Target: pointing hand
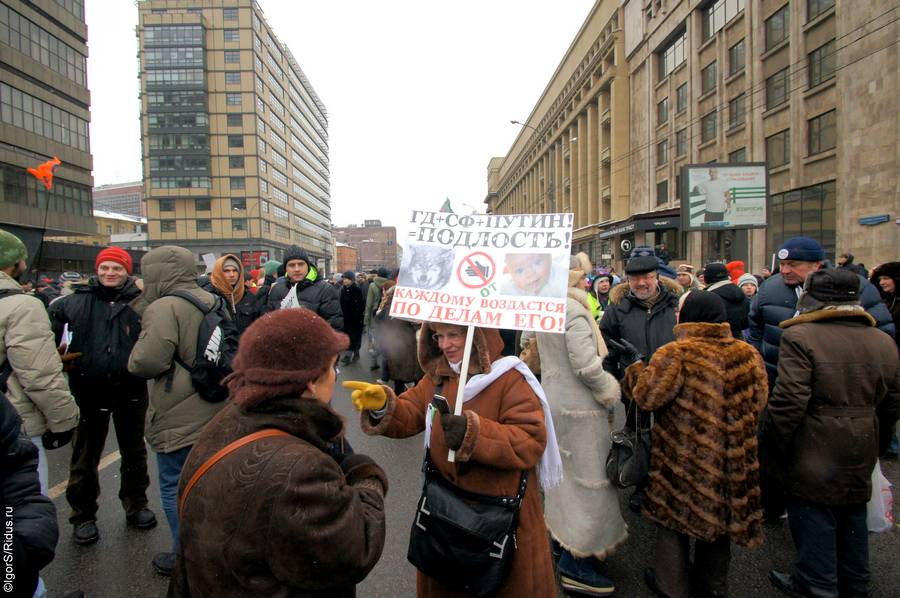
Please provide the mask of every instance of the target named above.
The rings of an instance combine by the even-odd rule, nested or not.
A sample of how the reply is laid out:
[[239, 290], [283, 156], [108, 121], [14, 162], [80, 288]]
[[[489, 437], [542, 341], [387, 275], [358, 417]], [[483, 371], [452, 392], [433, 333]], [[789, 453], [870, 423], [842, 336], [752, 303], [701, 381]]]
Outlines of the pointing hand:
[[358, 411], [369, 410], [378, 410], [383, 408], [387, 400], [387, 395], [383, 386], [359, 381], [344, 381], [341, 386], [353, 390], [351, 397], [354, 405]]

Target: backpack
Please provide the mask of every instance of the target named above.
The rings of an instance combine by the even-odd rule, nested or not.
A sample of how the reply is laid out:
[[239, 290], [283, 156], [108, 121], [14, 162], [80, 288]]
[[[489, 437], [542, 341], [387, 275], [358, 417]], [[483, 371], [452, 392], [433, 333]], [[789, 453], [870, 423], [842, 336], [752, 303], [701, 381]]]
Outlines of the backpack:
[[[13, 372], [11, 364], [8, 357], [0, 368], [0, 392], [5, 393], [8, 391], [7, 384], [9, 379]], [[7, 289], [3, 290], [0, 290], [0, 299], [10, 296], [22, 294], [25, 293], [21, 290], [17, 289]]]
[[209, 309], [197, 298], [186, 292], [172, 292], [171, 296], [179, 297], [189, 302], [203, 313], [204, 317], [199, 329], [194, 365], [187, 365], [176, 352], [174, 361], [190, 372], [194, 389], [201, 398], [209, 402], [219, 402], [228, 398], [228, 388], [222, 385], [222, 380], [232, 372], [231, 364], [237, 352], [239, 335], [237, 328], [222, 298], [216, 296], [216, 303]]

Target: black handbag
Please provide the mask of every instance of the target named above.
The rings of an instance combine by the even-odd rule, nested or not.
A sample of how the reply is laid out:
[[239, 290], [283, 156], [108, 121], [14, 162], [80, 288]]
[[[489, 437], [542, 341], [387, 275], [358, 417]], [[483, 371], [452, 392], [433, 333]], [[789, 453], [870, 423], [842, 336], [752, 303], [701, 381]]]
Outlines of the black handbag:
[[638, 485], [648, 477], [650, 460], [651, 432], [649, 426], [642, 426], [640, 409], [636, 406], [636, 402], [632, 400], [627, 412], [629, 416], [633, 410], [634, 416], [633, 424], [629, 424], [630, 417], [626, 417], [626, 423], [624, 427], [611, 433], [611, 445], [606, 465], [606, 473], [611, 484], [618, 488], [625, 488]]
[[517, 546], [517, 531], [520, 506], [525, 494], [527, 482], [527, 471], [522, 472], [518, 492], [516, 496], [490, 496], [464, 490], [446, 480], [431, 462], [426, 448], [423, 470], [425, 477], [422, 495], [419, 501], [411, 531], [407, 559], [422, 573], [455, 590], [479, 597], [494, 594], [500, 587], [508, 574]]

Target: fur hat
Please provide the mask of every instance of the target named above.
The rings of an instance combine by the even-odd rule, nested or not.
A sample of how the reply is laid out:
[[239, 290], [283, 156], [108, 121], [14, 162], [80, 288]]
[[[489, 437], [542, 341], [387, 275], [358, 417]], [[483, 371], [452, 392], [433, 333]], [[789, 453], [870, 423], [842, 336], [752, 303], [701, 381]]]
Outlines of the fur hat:
[[308, 383], [319, 377], [329, 365], [330, 360], [348, 347], [349, 341], [347, 336], [334, 330], [327, 322], [310, 310], [303, 308], [279, 309], [256, 320], [241, 336], [238, 352], [233, 363], [233, 373], [224, 380], [229, 388], [231, 398], [235, 403], [244, 407], [252, 407], [270, 398], [298, 396], [307, 388]]
[[822, 269], [809, 274], [804, 284], [804, 291], [817, 300], [827, 305], [832, 304], [858, 304], [860, 299], [860, 280], [858, 275], [845, 269]]
[[727, 321], [726, 308], [723, 299], [715, 293], [701, 290], [689, 290], [679, 299], [679, 323], [723, 323]]
[[133, 273], [133, 260], [129, 253], [123, 249], [118, 247], [107, 247], [99, 252], [95, 260], [95, 269], [99, 268], [100, 264], [105, 261], [110, 261], [123, 266], [129, 275]]
[[22, 260], [27, 260], [27, 250], [23, 242], [15, 235], [7, 231], [0, 229], [0, 268], [6, 268], [17, 264]]

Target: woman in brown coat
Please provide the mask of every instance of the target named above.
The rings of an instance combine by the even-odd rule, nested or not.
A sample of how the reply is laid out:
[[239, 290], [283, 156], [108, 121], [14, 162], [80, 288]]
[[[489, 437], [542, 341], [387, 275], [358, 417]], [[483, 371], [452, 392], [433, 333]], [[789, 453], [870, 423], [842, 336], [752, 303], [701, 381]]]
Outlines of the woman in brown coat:
[[[679, 324], [674, 328], [676, 340], [661, 347], [646, 366], [639, 360], [628, 367], [622, 386], [623, 392], [655, 416], [648, 489], [642, 514], [659, 525], [655, 554], [655, 568], [645, 571], [646, 582], [654, 591], [675, 598], [699, 595], [726, 596], [731, 540], [744, 547], [756, 547], [763, 541], [757, 451], [757, 420], [767, 401], [767, 378], [761, 356], [748, 344], [733, 338], [722, 299], [710, 292], [691, 290], [680, 298]], [[691, 537], [696, 540], [694, 566], [689, 563]]]
[[[498, 377], [466, 404], [458, 425], [449, 426], [446, 430], [436, 415], [430, 430], [430, 458], [443, 477], [463, 489], [483, 494], [512, 496], [516, 494], [522, 469], [529, 472], [527, 488], [520, 512], [516, 551], [507, 579], [496, 595], [502, 597], [555, 596], [557, 592], [552, 566], [547, 532], [544, 522], [536, 467], [542, 459], [547, 441], [544, 412], [540, 400], [522, 374], [513, 368]], [[466, 329], [458, 326], [425, 322], [422, 326], [418, 347], [419, 361], [426, 375], [415, 387], [397, 396], [385, 385], [381, 412], [366, 410], [362, 412], [362, 428], [367, 434], [401, 438], [413, 436], [426, 429], [426, 412], [439, 383], [443, 383], [442, 392], [453, 411], [459, 382], [458, 371], [463, 357]], [[497, 330], [475, 328], [469, 376], [490, 372], [500, 358], [503, 343]], [[417, 576], [417, 595], [421, 598], [461, 597], [465, 595], [418, 571]], [[455, 464], [447, 461], [449, 445], [457, 448]]]
[[[275, 311], [255, 321], [242, 336], [232, 375], [227, 379], [231, 400], [202, 432], [185, 462], [179, 488], [181, 524], [179, 550], [169, 596], [203, 596], [230, 597], [263, 596], [354, 597], [356, 584], [364, 579], [380, 558], [385, 538], [384, 497], [388, 484], [381, 468], [365, 455], [342, 453], [343, 421], [329, 406], [335, 381], [335, 363], [349, 340], [310, 310], [300, 308]], [[204, 473], [188, 493], [185, 486], [210, 457], [233, 442], [257, 431], [273, 429], [287, 434], [257, 439], [227, 454]]]

